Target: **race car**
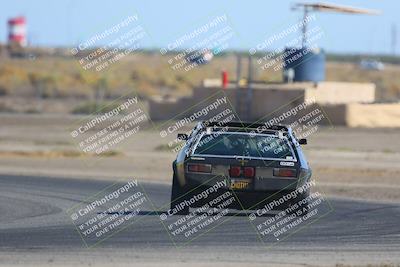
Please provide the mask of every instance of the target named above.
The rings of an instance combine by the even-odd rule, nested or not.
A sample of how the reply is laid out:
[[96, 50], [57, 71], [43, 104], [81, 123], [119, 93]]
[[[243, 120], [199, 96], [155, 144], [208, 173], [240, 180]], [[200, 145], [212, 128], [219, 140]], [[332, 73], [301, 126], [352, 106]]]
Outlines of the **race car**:
[[178, 134], [178, 139], [185, 141], [173, 164], [173, 175], [171, 199], [169, 214], [178, 215], [188, 214], [191, 208], [199, 208], [210, 203], [210, 199], [217, 198], [228, 192], [234, 194], [236, 200], [229, 204], [229, 209], [248, 210], [260, 209], [275, 200], [279, 200], [286, 195], [285, 202], [274, 206], [274, 210], [283, 210], [300, 201], [306, 201], [310, 191], [308, 187], [299, 191], [306, 184], [310, 181], [312, 172], [300, 146], [308, 143], [306, 139], [297, 140], [291, 128], [283, 125], [275, 125], [269, 126], [265, 123], [237, 122], [216, 122], [202, 121], [188, 134]]

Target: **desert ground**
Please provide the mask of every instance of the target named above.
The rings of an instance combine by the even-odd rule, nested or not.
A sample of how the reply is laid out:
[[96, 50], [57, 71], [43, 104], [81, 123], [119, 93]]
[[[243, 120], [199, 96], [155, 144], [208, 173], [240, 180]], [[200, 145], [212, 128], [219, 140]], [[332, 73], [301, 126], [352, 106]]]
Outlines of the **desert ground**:
[[[169, 203], [172, 171], [171, 164], [177, 154], [166, 146], [176, 135], [161, 136], [157, 124], [138, 132], [115, 149], [101, 157], [84, 154], [71, 136], [71, 129], [86, 117], [78, 115], [54, 114], [4, 114], [0, 114], [0, 209], [4, 216], [0, 216], [0, 262], [5, 266], [130, 266], [159, 266], [161, 262], [165, 266], [263, 266], [389, 266], [398, 266], [398, 234], [396, 227], [399, 215], [400, 144], [398, 140], [400, 129], [365, 129], [322, 126], [308, 138], [308, 144], [303, 148], [313, 171], [313, 179], [317, 182], [312, 191], [318, 191], [329, 204], [321, 207], [321, 216], [315, 222], [300, 229], [294, 235], [270, 248], [260, 243], [254, 230], [249, 224], [248, 216], [227, 215], [227, 221], [188, 245], [175, 249], [165, 230], [160, 224], [159, 215]], [[85, 247], [66, 211], [74, 205], [86, 203], [88, 197], [97, 194], [114, 182], [121, 185], [135, 179], [143, 184], [155, 206], [147, 206], [140, 218], [144, 223], [135, 224], [108, 239], [100, 246], [93, 248]]]
[[[171, 164], [177, 154], [165, 148], [167, 143], [175, 137], [171, 136], [161, 138], [157, 129], [147, 129], [136, 134], [110, 155], [99, 157], [88, 156], [81, 152], [70, 136], [70, 127], [82, 117], [74, 115], [44, 114], [1, 114], [0, 119], [0, 174], [7, 174], [80, 178], [121, 181], [122, 180], [136, 178], [140, 180], [170, 183], [172, 173]], [[313, 170], [313, 177], [317, 183], [317, 188], [329, 196], [336, 196], [366, 200], [395, 202], [400, 201], [400, 187], [399, 183], [400, 175], [400, 143], [397, 139], [400, 135], [400, 129], [367, 129], [336, 127], [322, 127], [316, 133], [309, 137], [308, 144], [303, 148]]]

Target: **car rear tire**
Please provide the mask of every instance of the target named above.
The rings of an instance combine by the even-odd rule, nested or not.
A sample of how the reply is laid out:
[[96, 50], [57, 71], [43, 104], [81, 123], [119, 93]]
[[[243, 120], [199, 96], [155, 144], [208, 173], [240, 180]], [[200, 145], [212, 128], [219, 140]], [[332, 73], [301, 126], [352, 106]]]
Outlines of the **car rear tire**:
[[[179, 182], [176, 177], [175, 172], [174, 172], [172, 184], [171, 201], [171, 206], [170, 204], [171, 211], [172, 211], [179, 208], [177, 205], [183, 202], [187, 196], [185, 196], [185, 190], [180, 186]], [[188, 215], [189, 213], [189, 206], [184, 206], [184, 208], [173, 214], [175, 215]]]

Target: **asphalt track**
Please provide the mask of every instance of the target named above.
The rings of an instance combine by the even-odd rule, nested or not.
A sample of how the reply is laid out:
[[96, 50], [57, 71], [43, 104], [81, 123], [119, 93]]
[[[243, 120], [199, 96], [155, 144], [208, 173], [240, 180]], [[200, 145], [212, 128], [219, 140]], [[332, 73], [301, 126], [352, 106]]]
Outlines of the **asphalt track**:
[[[317, 255], [330, 263], [346, 262], [377, 263], [383, 262], [400, 263], [400, 205], [394, 204], [366, 202], [332, 198], [325, 199], [324, 204], [319, 207], [321, 217], [309, 224], [304, 224], [292, 234], [283, 236], [282, 240], [261, 237], [254, 226], [258, 222], [265, 221], [266, 217], [261, 217], [250, 223], [248, 216], [232, 212], [224, 217], [209, 230], [189, 242], [184, 238], [171, 238], [171, 233], [165, 227], [173, 220], [177, 220], [181, 216], [174, 216], [162, 222], [159, 215], [169, 202], [170, 186], [166, 184], [150, 183], [141, 183], [151, 201], [145, 205], [137, 216], [134, 223], [99, 243], [89, 243], [89, 246], [95, 244], [91, 251], [107, 249], [116, 249], [134, 251], [147, 251], [149, 255], [157, 251], [160, 258], [164, 251], [173, 251], [177, 248], [190, 254], [192, 260], [201, 259], [206, 255], [217, 260], [251, 259], [262, 262], [281, 262], [288, 257], [291, 263], [297, 259], [311, 265]], [[87, 198], [99, 192], [111, 184], [107, 181], [87, 180], [43, 177], [11, 176], [1, 175], [0, 180], [0, 252], [29, 251], [38, 250], [45, 254], [57, 251], [84, 251], [88, 249], [67, 212], [73, 206], [88, 203]], [[184, 254], [177, 256], [173, 253], [168, 253], [169, 261]]]

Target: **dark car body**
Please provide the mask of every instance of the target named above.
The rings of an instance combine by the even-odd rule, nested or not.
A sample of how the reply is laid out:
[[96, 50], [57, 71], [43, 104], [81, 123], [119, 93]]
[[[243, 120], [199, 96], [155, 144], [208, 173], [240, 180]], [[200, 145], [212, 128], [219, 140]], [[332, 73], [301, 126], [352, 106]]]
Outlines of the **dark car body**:
[[[224, 186], [217, 191], [219, 195], [226, 191], [233, 191], [237, 200], [228, 207], [232, 209], [244, 210], [261, 208], [268, 201], [276, 199], [297, 189], [309, 181], [311, 176], [311, 171], [299, 143], [306, 144], [306, 139], [297, 140], [290, 128], [282, 125], [276, 125], [269, 127], [262, 123], [251, 123], [235, 122], [223, 123], [203, 121], [198, 123], [189, 135], [179, 134], [178, 138], [186, 141], [173, 164], [173, 184], [171, 198], [171, 214], [188, 214], [189, 206], [182, 207], [181, 203], [198, 193], [202, 192], [219, 182], [225, 182]], [[190, 208], [200, 207], [205, 204], [206, 199], [202, 199], [191, 203]], [[296, 200], [303, 199], [308, 196], [310, 190], [307, 190], [297, 197]], [[293, 201], [288, 201], [289, 206]]]

